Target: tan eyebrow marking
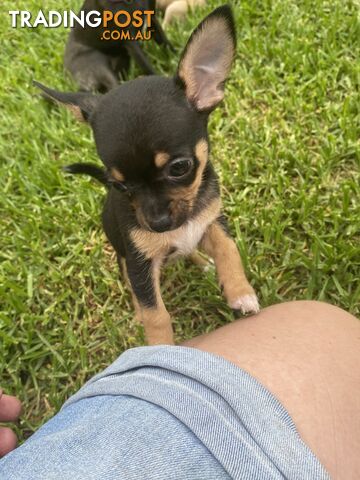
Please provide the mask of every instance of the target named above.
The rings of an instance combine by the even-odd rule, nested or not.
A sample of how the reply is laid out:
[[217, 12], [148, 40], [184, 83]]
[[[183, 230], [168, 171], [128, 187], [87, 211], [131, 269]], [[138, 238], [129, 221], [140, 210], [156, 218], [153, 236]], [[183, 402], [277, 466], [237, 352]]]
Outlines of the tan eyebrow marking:
[[205, 139], [200, 139], [196, 145], [195, 149], [195, 153], [200, 163], [201, 167], [204, 167], [206, 163], [208, 156], [208, 144]]
[[125, 181], [125, 177], [124, 176], [120, 171], [115, 168], [112, 168], [111, 170], [111, 174], [114, 178], [116, 180], [120, 182], [124, 182]]
[[162, 168], [169, 160], [170, 159], [170, 155], [164, 152], [159, 152], [155, 154], [155, 164], [158, 168]]

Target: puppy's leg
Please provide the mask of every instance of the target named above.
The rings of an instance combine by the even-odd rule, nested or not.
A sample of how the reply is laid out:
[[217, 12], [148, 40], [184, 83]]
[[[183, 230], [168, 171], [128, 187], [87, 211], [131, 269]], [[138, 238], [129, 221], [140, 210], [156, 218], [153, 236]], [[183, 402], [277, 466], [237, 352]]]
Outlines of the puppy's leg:
[[160, 291], [160, 274], [161, 260], [158, 259], [152, 260], [141, 259], [138, 255], [129, 254], [126, 258], [126, 268], [133, 295], [137, 318], [143, 323], [147, 340], [149, 345], [166, 344], [174, 344], [172, 325], [170, 317], [163, 302]]
[[212, 264], [209, 260], [209, 259], [204, 258], [198, 251], [194, 251], [194, 252], [190, 254], [188, 258], [193, 264], [199, 266], [203, 271], [207, 271], [211, 268]]
[[64, 62], [65, 67], [72, 75], [78, 84], [81, 90], [88, 91], [99, 91], [105, 93], [118, 85], [119, 81], [115, 72], [112, 68], [110, 62], [110, 57], [99, 51], [78, 42], [73, 38], [73, 32], [71, 32], [69, 38], [66, 48]]
[[[156, 3], [156, 7], [160, 9], [160, 10], [165, 11], [165, 10], [170, 4], [174, 3], [174, 0], [157, 0], [155, 1], [157, 2], [153, 2], [153, 6]], [[155, 7], [155, 5], [154, 8], [150, 2], [150, 9], [154, 9]]]
[[172, 22], [176, 19], [181, 19], [186, 17], [188, 10], [188, 4], [186, 0], [177, 0], [166, 8], [163, 23], [164, 28], [167, 28], [171, 22]]
[[127, 77], [129, 72], [130, 66], [130, 57], [128, 51], [124, 48], [123, 48], [118, 56], [113, 58], [111, 62], [114, 72], [116, 72], [117, 76], [121, 78], [122, 81], [126, 80]]
[[201, 242], [201, 246], [207, 254], [211, 256], [214, 260], [220, 284], [223, 289], [225, 297], [230, 307], [234, 310], [238, 310], [244, 313], [255, 313], [259, 311], [259, 306], [256, 294], [246, 278], [243, 268], [240, 256], [235, 243], [230, 237], [226, 231], [226, 227], [222, 224], [222, 218], [216, 221], [208, 227]]

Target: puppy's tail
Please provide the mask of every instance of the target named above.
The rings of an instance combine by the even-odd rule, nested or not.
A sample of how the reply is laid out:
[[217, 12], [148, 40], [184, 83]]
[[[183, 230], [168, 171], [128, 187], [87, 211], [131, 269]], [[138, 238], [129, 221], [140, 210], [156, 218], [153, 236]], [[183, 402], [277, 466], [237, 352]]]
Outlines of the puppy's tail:
[[106, 170], [99, 167], [93, 164], [89, 163], [75, 163], [70, 165], [63, 167], [63, 171], [68, 173], [77, 174], [86, 174], [94, 178], [100, 182], [108, 188], [110, 187], [110, 185]]

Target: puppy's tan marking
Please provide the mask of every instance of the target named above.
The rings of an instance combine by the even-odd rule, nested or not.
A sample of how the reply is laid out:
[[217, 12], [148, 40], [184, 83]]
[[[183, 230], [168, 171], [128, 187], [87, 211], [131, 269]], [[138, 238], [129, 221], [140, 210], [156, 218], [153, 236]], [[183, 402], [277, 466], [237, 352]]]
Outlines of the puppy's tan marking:
[[133, 291], [127, 272], [126, 262], [125, 259], [121, 259], [121, 268], [127, 283], [130, 289], [135, 310], [136, 320], [144, 325], [144, 328], [147, 341], [149, 345], [166, 344], [173, 344], [174, 342], [170, 316], [166, 309], [161, 296], [160, 285], [160, 269], [163, 261], [162, 257], [159, 257], [153, 260], [153, 266], [151, 278], [154, 287], [156, 298], [156, 307], [148, 308], [140, 304]]
[[152, 275], [156, 296], [157, 307], [153, 310], [147, 309], [142, 311], [145, 331], [150, 345], [155, 344], [174, 344], [173, 331], [170, 316], [166, 309], [161, 295], [160, 284], [160, 271], [164, 258], [163, 256], [159, 256], [153, 260], [153, 268]]
[[[76, 119], [77, 120], [81, 122], [85, 122], [85, 120], [80, 108], [77, 106], [73, 104], [65, 104], [66, 108], [73, 114]], [[63, 105], [59, 102], [55, 102], [57, 103], [61, 105]]]
[[159, 168], [160, 168], [164, 167], [169, 160], [170, 159], [170, 155], [164, 152], [159, 152], [155, 154], [155, 165]]
[[247, 279], [245, 275], [241, 259], [235, 243], [225, 232], [218, 222], [215, 222], [209, 226], [202, 239], [201, 246], [207, 254], [211, 256], [214, 260], [220, 284], [223, 288], [225, 297], [230, 307], [235, 308], [239, 300], [248, 295], [255, 295], [254, 291]]
[[124, 257], [123, 256], [120, 260], [120, 269], [122, 274], [123, 274], [125, 281], [128, 286], [130, 286], [130, 282], [127, 271], [126, 261]]
[[160, 307], [152, 308], [146, 308], [142, 307], [140, 310], [140, 320], [144, 326], [146, 338], [149, 345], [173, 345], [174, 343], [173, 333], [170, 316], [163, 303]]
[[111, 174], [115, 180], [120, 181], [118, 182], [123, 182], [125, 181], [125, 177], [124, 176], [118, 169], [114, 168], [111, 169]]
[[177, 189], [172, 193], [171, 197], [173, 201], [183, 201], [188, 203], [191, 209], [192, 208], [202, 181], [202, 178], [205, 167], [208, 160], [208, 144], [204, 138], [198, 141], [195, 147], [195, 154], [199, 162], [198, 170], [197, 170], [195, 179], [192, 184], [188, 187], [184, 188], [184, 187]]
[[170, 344], [170, 345], [174, 344], [173, 333], [170, 316], [166, 309], [166, 308], [162, 299], [160, 288], [160, 269], [164, 258], [162, 255], [153, 259], [152, 272], [152, 280], [156, 297], [156, 307], [152, 308], [148, 308], [144, 307], [139, 304], [139, 313], [140, 319], [143, 324], [147, 340], [149, 345]]
[[152, 232], [137, 228], [133, 229], [130, 234], [131, 239], [135, 246], [146, 258], [151, 259], [160, 256], [165, 256], [171, 248], [176, 248], [180, 254], [190, 254], [196, 248], [208, 226], [219, 216], [221, 205], [221, 201], [219, 197], [212, 200], [208, 206], [201, 211], [193, 218], [177, 229], [161, 233]]
[[80, 107], [78, 105], [70, 103], [64, 103], [53, 96], [48, 92], [43, 89], [45, 87], [38, 85], [37, 86], [42, 89], [42, 95], [45, 97], [50, 99], [55, 103], [60, 106], [64, 106], [73, 114], [76, 119], [77, 120], [81, 122], [85, 122], [85, 119], [82, 112]]
[[199, 140], [195, 147], [195, 153], [200, 163], [204, 166], [205, 166], [208, 156], [208, 144], [206, 140], [204, 139], [200, 139], [202, 140]]
[[202, 182], [203, 173], [208, 160], [208, 144], [205, 139], [201, 139], [196, 145], [195, 150], [195, 154], [199, 162], [199, 165], [196, 177], [191, 187], [192, 195], [193, 200], [195, 200], [200, 186]]

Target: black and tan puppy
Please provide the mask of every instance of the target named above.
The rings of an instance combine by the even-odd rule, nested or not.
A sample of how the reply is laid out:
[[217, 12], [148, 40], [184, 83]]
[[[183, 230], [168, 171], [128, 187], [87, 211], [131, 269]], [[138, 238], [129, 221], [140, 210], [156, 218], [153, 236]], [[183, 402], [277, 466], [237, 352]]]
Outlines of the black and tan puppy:
[[[77, 82], [81, 90], [105, 92], [117, 86], [119, 82], [119, 77], [125, 78], [130, 66], [130, 58], [133, 58], [145, 74], [155, 74], [153, 67], [141, 47], [139, 41], [125, 40], [127, 39], [109, 40], [102, 39], [104, 30], [103, 26], [93, 27], [76, 24], [71, 30], [65, 50], [64, 64]], [[132, 16], [135, 11], [155, 11], [155, 0], [85, 0], [81, 10], [87, 13], [94, 11], [101, 12], [108, 11], [114, 13], [125, 10]], [[158, 44], [162, 44], [173, 49], [155, 15], [151, 19], [151, 31], [152, 37]], [[111, 20], [107, 28], [108, 38], [113, 31], [119, 31], [119, 27]], [[136, 34], [137, 29], [130, 24], [124, 31], [129, 31], [133, 38]], [[138, 17], [142, 20], [146, 24], [144, 18]], [[124, 22], [122, 16], [120, 21]]]
[[104, 229], [117, 254], [118, 261], [125, 269], [132, 289], [137, 316], [143, 323], [149, 344], [174, 343], [170, 317], [163, 303], [160, 292], [160, 267], [170, 256], [190, 255], [198, 246], [214, 259], [220, 283], [230, 308], [244, 312], [257, 312], [259, 308], [257, 298], [244, 273], [240, 257], [234, 242], [228, 235], [222, 210], [217, 177], [209, 160], [209, 145], [207, 127], [209, 114], [224, 97], [224, 84], [230, 71], [235, 49], [235, 29], [231, 9], [225, 5], [212, 12], [193, 33], [183, 53], [175, 78], [144, 77], [125, 83], [104, 96], [85, 93], [61, 93], [39, 85], [47, 96], [66, 105], [77, 114], [89, 122], [93, 129], [98, 153], [105, 166], [105, 170], [90, 165], [78, 164], [68, 167], [68, 171], [90, 174], [108, 185], [109, 190], [103, 212]]

